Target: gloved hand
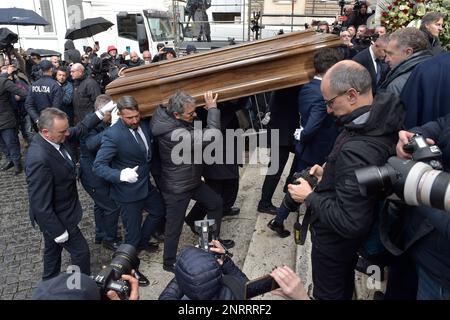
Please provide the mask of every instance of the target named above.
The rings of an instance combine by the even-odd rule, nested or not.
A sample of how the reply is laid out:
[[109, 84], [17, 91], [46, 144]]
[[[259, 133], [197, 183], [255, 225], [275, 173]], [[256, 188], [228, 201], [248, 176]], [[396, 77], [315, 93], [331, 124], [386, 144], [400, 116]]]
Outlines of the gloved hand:
[[121, 171], [120, 176], [120, 181], [125, 182], [131, 183], [135, 183], [138, 179], [139, 174], [138, 176], [137, 172], [138, 166], [137, 166], [133, 168], [126, 168]]
[[62, 243], [66, 242], [69, 238], [69, 233], [68, 235], [67, 229], [63, 234], [55, 238], [54, 241], [59, 244]]
[[111, 112], [116, 106], [116, 104], [112, 101], [111, 101], [104, 106], [95, 112], [97, 116], [98, 116], [100, 120], [103, 120], [104, 114], [108, 112]]

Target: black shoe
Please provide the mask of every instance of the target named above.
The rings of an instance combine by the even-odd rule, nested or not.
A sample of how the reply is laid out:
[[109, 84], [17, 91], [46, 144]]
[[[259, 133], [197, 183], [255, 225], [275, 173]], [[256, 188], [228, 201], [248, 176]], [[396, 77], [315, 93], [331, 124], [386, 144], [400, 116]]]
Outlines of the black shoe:
[[267, 225], [270, 229], [274, 231], [282, 238], [288, 237], [290, 235], [290, 231], [289, 231], [285, 229], [283, 224], [280, 224], [275, 221], [275, 219], [272, 219]]
[[163, 264], [163, 269], [168, 272], [174, 273], [175, 272], [175, 268], [174, 264]]
[[218, 240], [226, 249], [230, 249], [234, 247], [235, 246], [235, 242], [231, 239], [218, 239]]
[[150, 285], [150, 282], [146, 276], [142, 274], [139, 270], [135, 270], [135, 274], [134, 275], [137, 280], [138, 280], [139, 284], [140, 287], [144, 287]]
[[143, 250], [149, 253], [153, 253], [157, 251], [159, 247], [158, 244], [152, 243], [148, 243], [144, 245], [139, 245], [137, 249], [138, 251], [142, 251]]
[[223, 214], [223, 216], [234, 216], [239, 214], [240, 212], [240, 208], [236, 207], [231, 207], [228, 211], [224, 211]]
[[103, 241], [102, 242], [103, 247], [109, 250], [116, 251], [119, 247], [121, 243], [117, 242], [113, 242]]
[[162, 243], [163, 241], [164, 243], [165, 236], [164, 238], [164, 234], [157, 231], [152, 235], [152, 236], [153, 239], [157, 240], [157, 241]]
[[14, 164], [15, 170], [14, 174], [17, 175], [18, 175], [23, 172], [23, 168], [21, 164], [22, 163], [17, 163], [19, 164]]
[[277, 213], [277, 208], [271, 204], [268, 206], [263, 206], [259, 204], [257, 210], [258, 212], [265, 213], [273, 215], [276, 215]]
[[1, 168], [0, 166], [0, 171], [6, 171], [13, 167], [14, 167], [14, 163], [12, 161], [5, 163]]

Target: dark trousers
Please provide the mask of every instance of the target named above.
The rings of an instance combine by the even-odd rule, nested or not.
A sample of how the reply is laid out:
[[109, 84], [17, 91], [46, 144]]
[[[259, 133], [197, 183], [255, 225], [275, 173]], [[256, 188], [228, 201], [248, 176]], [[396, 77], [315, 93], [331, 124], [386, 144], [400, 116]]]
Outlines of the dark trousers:
[[201, 184], [195, 189], [189, 192], [177, 195], [163, 190], [163, 195], [167, 206], [166, 209], [166, 215], [165, 236], [163, 260], [165, 265], [173, 264], [176, 260], [176, 256], [179, 240], [181, 234], [186, 212], [190, 199], [193, 199], [202, 204], [207, 210], [208, 219], [215, 219], [216, 225], [215, 237], [218, 238], [220, 233], [220, 228], [222, 217], [222, 198], [203, 182]]
[[353, 296], [355, 276], [355, 269], [358, 259], [356, 252], [357, 248], [353, 245], [348, 243], [352, 240], [342, 240], [343, 244], [331, 245], [318, 245], [313, 236], [313, 242], [311, 255], [312, 269], [312, 277], [314, 286], [313, 295], [315, 299], [324, 300], [351, 300]]
[[[234, 204], [237, 197], [239, 185], [239, 179], [229, 179], [223, 180], [205, 179], [206, 184], [217, 194], [222, 198], [223, 204], [223, 212], [229, 211]], [[206, 207], [199, 202], [196, 202], [187, 216], [185, 220], [191, 222], [198, 220], [202, 220], [206, 215], [207, 211]]]
[[[121, 208], [122, 220], [125, 227], [125, 243], [132, 245], [136, 248], [148, 244], [152, 234], [154, 233], [158, 224], [165, 214], [163, 203], [161, 196], [157, 189], [150, 185], [149, 193], [146, 198], [139, 201], [127, 203], [118, 203]], [[148, 214], [143, 224], [142, 223], [142, 218], [143, 210], [147, 210]]]
[[94, 201], [94, 209], [95, 231], [95, 237], [97, 241], [115, 242], [117, 237], [118, 220], [120, 212], [120, 208], [109, 196], [109, 191], [107, 187], [102, 187], [94, 188], [89, 186], [82, 177], [81, 181], [84, 188]]
[[[279, 146], [279, 164], [278, 171], [273, 175], [266, 175], [262, 188], [262, 192], [261, 197], [259, 204], [264, 207], [272, 205], [272, 198], [277, 186], [279, 182], [285, 166], [289, 158], [290, 151], [292, 150], [292, 147], [284, 146]], [[295, 160], [292, 165], [291, 170], [289, 177], [294, 172], [295, 166]], [[271, 165], [271, 161], [268, 166], [269, 168]]]
[[79, 267], [82, 274], [90, 275], [90, 253], [88, 244], [81, 231], [77, 226], [75, 229], [69, 232], [69, 239], [65, 242], [61, 244], [56, 243], [50, 236], [44, 233], [44, 241], [45, 245], [44, 250], [44, 270], [42, 279], [45, 280], [52, 278], [60, 274], [61, 270], [61, 255], [63, 247], [69, 252], [71, 257], [71, 264]]
[[8, 160], [13, 162], [17, 165], [20, 161], [21, 154], [20, 151], [20, 145], [16, 128], [11, 128], [9, 129], [4, 129], [0, 130], [0, 146], [1, 150]]

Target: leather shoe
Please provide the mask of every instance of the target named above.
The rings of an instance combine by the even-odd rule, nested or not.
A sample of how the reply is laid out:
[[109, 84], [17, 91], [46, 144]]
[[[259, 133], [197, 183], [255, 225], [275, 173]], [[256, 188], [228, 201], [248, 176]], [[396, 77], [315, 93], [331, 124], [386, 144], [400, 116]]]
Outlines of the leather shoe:
[[11, 161], [6, 163], [1, 167], [0, 166], [0, 171], [6, 171], [14, 166], [14, 163]]
[[147, 277], [138, 270], [135, 270], [134, 276], [138, 281], [140, 287], [144, 287], [150, 285], [150, 282]]
[[274, 215], [278, 214], [277, 213], [277, 208], [271, 204], [272, 205], [267, 206], [263, 206], [259, 204], [257, 210], [258, 212], [263, 213]]
[[290, 231], [289, 231], [285, 229], [283, 224], [281, 224], [277, 223], [275, 219], [272, 219], [267, 225], [269, 228], [277, 233], [279, 237], [283, 238], [287, 237], [291, 234]]
[[218, 239], [218, 240], [226, 249], [230, 249], [234, 247], [235, 246], [235, 242], [231, 239]]
[[149, 253], [153, 253], [157, 251], [159, 247], [158, 244], [154, 243], [146, 243], [148, 244], [140, 245], [139, 245], [137, 249], [139, 252], [143, 250]]
[[240, 212], [240, 208], [236, 207], [232, 207], [227, 211], [223, 212], [223, 216], [234, 216], [239, 214]]
[[168, 272], [174, 273], [175, 272], [175, 268], [174, 264], [163, 264], [163, 270], [167, 271]]
[[109, 250], [116, 251], [119, 247], [121, 243], [115, 242], [102, 241], [102, 243], [103, 247]]

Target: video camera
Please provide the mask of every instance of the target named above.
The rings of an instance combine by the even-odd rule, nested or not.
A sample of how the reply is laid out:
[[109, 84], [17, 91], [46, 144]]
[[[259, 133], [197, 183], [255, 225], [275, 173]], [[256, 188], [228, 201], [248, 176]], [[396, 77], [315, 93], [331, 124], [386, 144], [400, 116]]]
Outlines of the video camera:
[[[310, 174], [309, 173], [309, 172], [311, 168], [309, 167], [299, 172], [295, 172], [292, 177], [292, 184], [296, 185], [300, 184], [297, 180], [300, 178], [302, 178], [308, 182], [312, 189], [316, 187], [318, 183], [318, 179], [314, 176]], [[296, 211], [300, 204], [293, 200], [288, 191], [282, 201], [282, 204], [291, 212]]]
[[126, 274], [131, 275], [131, 271], [133, 270], [137, 271], [140, 263], [136, 250], [132, 245], [126, 244], [121, 244], [118, 249], [114, 253], [110, 265], [102, 269], [94, 279], [101, 290], [102, 295], [106, 297], [106, 293], [110, 290], [116, 291], [121, 300], [128, 300], [131, 289], [130, 283], [127, 281], [121, 280], [121, 275]]
[[0, 28], [0, 51], [5, 53], [8, 57], [9, 61], [11, 61], [11, 55], [14, 49], [14, 48], [13, 44], [18, 42], [18, 35], [7, 28]]
[[424, 205], [430, 207], [450, 212], [450, 174], [441, 170], [443, 169], [441, 160], [442, 154], [441, 150], [436, 145], [429, 145], [421, 135], [415, 134], [404, 147], [404, 151], [412, 154], [412, 160], [407, 160], [396, 157], [389, 158], [387, 163], [383, 166], [371, 166], [355, 170], [357, 180], [360, 185], [360, 191], [362, 195], [366, 195], [375, 193], [386, 196], [394, 193], [402, 199], [406, 204], [414, 206]]
[[199, 236], [199, 248], [205, 251], [213, 253], [217, 257], [215, 258], [224, 260], [226, 256], [232, 257], [233, 255], [224, 247], [226, 253], [220, 254], [211, 252], [210, 249], [213, 246], [208, 243], [212, 241], [211, 240], [215, 239], [214, 234], [216, 230], [216, 225], [214, 219], [207, 219], [203, 220], [199, 220], [194, 222], [195, 229]]

